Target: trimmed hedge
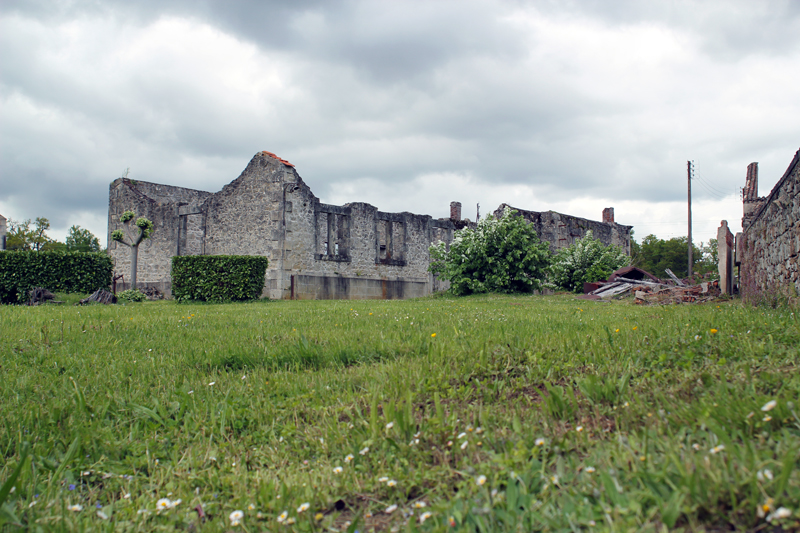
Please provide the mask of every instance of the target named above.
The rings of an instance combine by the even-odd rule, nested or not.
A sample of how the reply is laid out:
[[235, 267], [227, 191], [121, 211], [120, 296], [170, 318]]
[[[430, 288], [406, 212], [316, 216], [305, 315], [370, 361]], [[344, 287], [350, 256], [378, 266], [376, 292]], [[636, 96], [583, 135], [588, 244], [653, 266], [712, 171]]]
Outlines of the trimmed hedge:
[[215, 302], [238, 301], [258, 299], [262, 293], [268, 260], [265, 256], [225, 256], [177, 256], [172, 258], [171, 276], [173, 297], [178, 300], [210, 301]]
[[43, 287], [53, 292], [82, 293], [92, 293], [99, 289], [108, 289], [111, 285], [113, 269], [112, 259], [104, 252], [14, 251], [2, 251], [0, 255], [0, 303], [23, 303], [28, 299], [27, 292], [34, 287]]

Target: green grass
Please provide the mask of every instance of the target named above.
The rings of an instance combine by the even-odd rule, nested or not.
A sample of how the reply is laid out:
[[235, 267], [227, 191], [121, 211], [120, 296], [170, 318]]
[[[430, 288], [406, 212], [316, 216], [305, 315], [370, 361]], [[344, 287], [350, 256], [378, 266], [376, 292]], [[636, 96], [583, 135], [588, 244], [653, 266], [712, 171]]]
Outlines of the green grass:
[[[13, 481], [14, 492], [0, 490], [0, 520], [31, 529], [77, 531], [228, 531], [231, 511], [245, 511], [240, 527], [248, 531], [319, 531], [355, 529], [442, 531], [635, 531], [800, 528], [800, 422], [796, 405], [800, 396], [800, 327], [791, 309], [751, 308], [734, 301], [694, 306], [640, 307], [624, 302], [600, 303], [557, 297], [438, 297], [408, 301], [269, 301], [227, 305], [180, 305], [168, 300], [111, 306], [0, 306], [0, 482]], [[757, 512], [766, 504], [766, 515], [783, 506], [794, 514], [768, 523]], [[160, 498], [182, 501], [172, 509], [156, 511]], [[760, 408], [773, 399], [777, 405], [767, 413]], [[275, 520], [286, 510], [290, 526]]]

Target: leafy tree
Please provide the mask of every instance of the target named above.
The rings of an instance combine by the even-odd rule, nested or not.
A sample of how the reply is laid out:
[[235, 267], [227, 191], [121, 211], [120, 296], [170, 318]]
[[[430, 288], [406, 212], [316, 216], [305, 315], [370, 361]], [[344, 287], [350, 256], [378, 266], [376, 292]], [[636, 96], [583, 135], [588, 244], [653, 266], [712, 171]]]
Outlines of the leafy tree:
[[[640, 244], [631, 250], [635, 252], [633, 264], [638, 267], [658, 277], [662, 278], [666, 276], [665, 271], [668, 267], [676, 276], [680, 278], [686, 277], [688, 273], [688, 244], [687, 237], [678, 237], [667, 240], [658, 239], [654, 234], [645, 237]], [[695, 266], [702, 256], [702, 251], [693, 245], [693, 271], [695, 271]]]
[[66, 238], [66, 249], [69, 251], [92, 252], [100, 252], [100, 246], [98, 238], [87, 229], [84, 229], [77, 225], [73, 225], [69, 230], [69, 232]]
[[9, 220], [9, 229], [7, 235], [7, 242], [6, 247], [10, 250], [32, 250], [39, 251], [45, 249], [47, 244], [55, 242], [44, 233], [50, 228], [50, 223], [48, 219], [43, 217], [37, 217], [32, 228], [30, 218], [20, 222]]
[[[124, 230], [118, 229], [112, 232], [111, 239], [127, 246], [131, 248], [131, 289], [136, 288], [137, 276], [138, 248], [142, 241], [151, 237], [154, 229], [153, 223], [145, 217], [138, 217], [132, 225], [135, 215], [131, 210], [125, 212], [121, 215], [120, 220], [124, 225]], [[128, 242], [124, 241], [127, 235]]]
[[454, 239], [449, 248], [442, 241], [430, 247], [431, 263], [428, 270], [451, 282], [450, 291], [457, 296], [475, 293], [498, 292], [508, 293], [517, 292], [528, 293], [540, 288], [547, 272], [551, 257], [548, 244], [541, 242], [533, 226], [507, 207], [501, 218], [486, 217], [478, 223], [476, 228], [466, 228], [456, 231]]
[[48, 243], [52, 242], [54, 241], [44, 234], [50, 227], [50, 223], [48, 219], [43, 217], [37, 217], [35, 220], [35, 226], [33, 231], [32, 246], [34, 250], [38, 251], [42, 250], [43, 246]]
[[700, 242], [700, 250], [702, 255], [699, 261], [695, 261], [694, 266], [694, 271], [700, 275], [704, 275], [710, 273], [718, 273], [718, 244], [716, 238], [711, 238], [707, 244]]
[[66, 244], [59, 241], [53, 240], [52, 239], [42, 245], [41, 251], [55, 251], [64, 252], [68, 251]]
[[7, 250], [31, 250], [30, 241], [30, 226], [31, 222], [30, 219], [19, 222], [9, 218], [6, 245]]
[[568, 247], [558, 251], [550, 268], [550, 276], [548, 285], [553, 288], [567, 290], [574, 292], [582, 292], [584, 283], [605, 279], [615, 270], [629, 264], [630, 259], [621, 248], [614, 246], [606, 246], [593, 236], [593, 232], [589, 230], [584, 237]]

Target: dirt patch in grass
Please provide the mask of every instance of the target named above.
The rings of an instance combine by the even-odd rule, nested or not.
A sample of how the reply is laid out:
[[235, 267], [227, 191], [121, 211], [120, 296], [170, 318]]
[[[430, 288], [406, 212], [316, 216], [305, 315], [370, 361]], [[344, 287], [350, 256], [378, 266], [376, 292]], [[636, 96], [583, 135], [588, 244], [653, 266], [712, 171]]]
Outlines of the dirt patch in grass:
[[506, 397], [507, 400], [516, 400], [520, 398], [527, 398], [533, 403], [540, 403], [546, 394], [546, 388], [544, 384], [540, 383], [541, 384], [528, 385], [516, 390], [509, 392]]

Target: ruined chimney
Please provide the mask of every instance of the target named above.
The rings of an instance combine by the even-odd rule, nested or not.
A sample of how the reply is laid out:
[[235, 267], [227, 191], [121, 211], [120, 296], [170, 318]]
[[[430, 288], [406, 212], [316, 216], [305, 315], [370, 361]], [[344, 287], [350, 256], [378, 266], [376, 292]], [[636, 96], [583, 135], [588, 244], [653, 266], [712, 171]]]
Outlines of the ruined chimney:
[[743, 200], [758, 200], [758, 162], [753, 162], [748, 165], [747, 170], [746, 183], [743, 192]]
[[461, 213], [462, 203], [454, 201], [450, 203], [450, 220], [461, 220]]
[[603, 210], [602, 217], [602, 222], [605, 223], [613, 223], [615, 222], [614, 217], [614, 209], [615, 208], [611, 207], [610, 208], [606, 208]]
[[765, 198], [758, 197], [758, 162], [753, 162], [747, 166], [747, 173], [745, 186], [742, 190], [743, 209], [742, 228], [749, 226], [756, 214], [765, 202]]

